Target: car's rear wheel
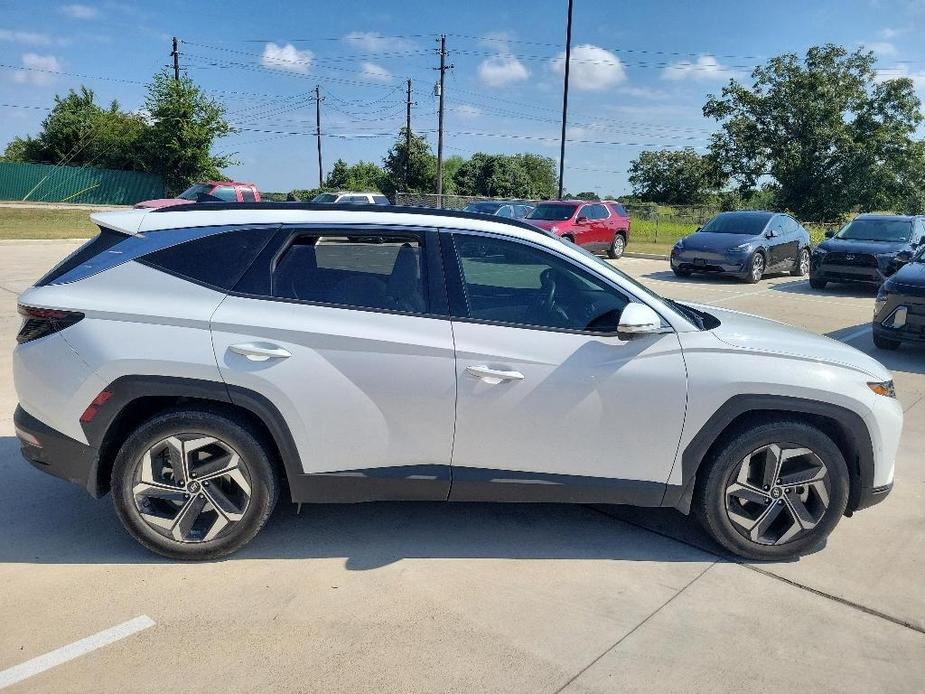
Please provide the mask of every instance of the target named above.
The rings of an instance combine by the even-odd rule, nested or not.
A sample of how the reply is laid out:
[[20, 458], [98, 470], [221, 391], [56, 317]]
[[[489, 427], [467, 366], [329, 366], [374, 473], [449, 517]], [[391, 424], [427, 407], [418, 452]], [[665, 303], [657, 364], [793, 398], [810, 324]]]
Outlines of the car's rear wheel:
[[901, 341], [874, 333], [873, 338], [874, 343], [877, 348], [887, 350], [895, 350], [899, 348], [901, 344]]
[[808, 249], [804, 248], [798, 251], [798, 253], [795, 259], [795, 263], [791, 273], [792, 276], [801, 277], [805, 276], [809, 273], [810, 267], [810, 253]]
[[758, 250], [752, 257], [745, 278], [746, 282], [751, 283], [757, 283], [762, 279], [766, 266], [764, 254]]
[[827, 435], [812, 425], [795, 420], [784, 419], [750, 427], [743, 427], [728, 438], [711, 459], [706, 461], [698, 479], [693, 510], [709, 534], [726, 549], [742, 557], [757, 560], [777, 560], [795, 558], [819, 545], [834, 528], [845, 511], [849, 489], [849, 473], [842, 453]]
[[608, 250], [608, 256], [612, 259], [617, 259], [621, 257], [625, 251], [626, 245], [626, 240], [622, 233], [616, 233]]
[[828, 283], [828, 280], [818, 278], [810, 277], [809, 281], [811, 288], [819, 290], [825, 289]]
[[149, 550], [174, 559], [203, 560], [218, 558], [234, 552], [252, 539], [263, 526], [274, 508], [278, 495], [278, 479], [264, 444], [249, 424], [231, 415], [203, 410], [171, 410], [148, 420], [129, 436], [117, 455], [112, 473], [113, 500], [120, 520], [131, 535]]

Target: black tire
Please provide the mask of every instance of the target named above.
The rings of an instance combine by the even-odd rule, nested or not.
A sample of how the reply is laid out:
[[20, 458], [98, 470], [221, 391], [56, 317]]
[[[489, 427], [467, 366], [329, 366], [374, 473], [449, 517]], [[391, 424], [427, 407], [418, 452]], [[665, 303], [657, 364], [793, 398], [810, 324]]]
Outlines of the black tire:
[[744, 281], [751, 284], [755, 284], [761, 280], [767, 268], [765, 255], [761, 251], [757, 251], [753, 255], [750, 261], [748, 270], [744, 277]]
[[626, 245], [626, 241], [625, 237], [621, 232], [616, 232], [610, 246], [608, 249], [607, 254], [610, 259], [617, 259], [621, 257], [625, 251]]
[[810, 252], [808, 248], [802, 248], [798, 250], [794, 263], [794, 266], [791, 271], [791, 275], [797, 277], [803, 277], [809, 272], [810, 260]]
[[691, 276], [692, 272], [689, 270], [680, 269], [676, 268], [671, 268], [676, 276], [682, 278], [686, 278]]
[[[841, 451], [827, 435], [810, 424], [787, 418], [751, 426], [743, 426], [726, 437], [712, 457], [704, 462], [699, 473], [693, 501], [692, 510], [707, 532], [728, 551], [748, 559], [764, 561], [793, 559], [820, 545], [839, 522], [847, 505], [850, 482], [848, 469]], [[779, 522], [791, 530], [790, 521], [796, 519], [791, 500], [799, 501], [805, 511], [812, 501], [818, 514], [813, 527], [807, 528], [797, 522], [798, 531], [792, 540], [784, 540], [788, 532], [782, 531], [780, 544], [761, 543], [746, 536], [742, 525], [732, 522], [729, 508], [740, 502], [741, 497], [729, 492], [737, 484], [744, 461], [763, 449], [773, 445], [793, 449], [808, 449], [826, 468], [821, 480], [814, 483], [825, 485], [829, 503], [822, 511], [821, 497], [814, 496], [813, 485], [791, 483], [787, 488], [776, 479], [768, 491], [758, 493], [768, 497], [762, 503], [750, 501], [735, 508], [746, 515], [745, 506], [753, 503], [756, 514], [772, 513], [778, 507], [778, 516], [767, 527]], [[802, 469], [803, 459], [794, 457], [798, 469]], [[806, 504], [798, 497], [805, 492], [807, 497]]]
[[819, 290], [824, 290], [829, 282], [825, 279], [815, 278], [811, 276], [809, 282], [811, 288]]
[[[140, 425], [123, 444], [115, 459], [111, 480], [115, 509], [124, 527], [138, 542], [153, 552], [172, 559], [187, 560], [211, 560], [231, 554], [249, 542], [262, 528], [274, 509], [279, 493], [278, 475], [267, 453], [268, 446], [248, 422], [229, 413], [197, 409], [174, 409], [157, 415]], [[143, 459], [156, 446], [168, 440], [184, 440], [183, 449], [193, 441], [215, 440], [213, 446], [223, 454], [214, 460], [234, 459], [226, 453], [238, 454], [237, 468], [247, 487], [246, 499], [237, 506], [229, 504], [228, 509], [234, 508], [238, 517], [231, 521], [209, 502], [219, 498], [228, 503], [230, 479], [213, 477], [207, 472], [200, 475], [202, 482], [198, 483], [193, 468], [189, 468], [189, 479], [174, 480], [173, 461], [166, 445], [158, 455], [159, 474], [168, 476], [157, 480], [157, 494], [136, 496], [136, 485], [144, 485]], [[179, 540], [164, 534], [172, 532], [164, 528], [157, 530], [142, 514], [140, 506], [151, 507], [155, 503], [167, 510], [167, 521], [172, 511], [178, 520], [188, 506], [199, 503], [193, 522], [216, 520], [211, 527], [224, 523], [213, 539], [195, 537], [205, 531], [192, 528], [189, 540]], [[208, 449], [202, 448], [191, 453], [199, 466]], [[168, 490], [162, 494], [163, 487], [177, 484], [177, 493]], [[147, 517], [152, 519], [156, 514], [149, 508]], [[208, 478], [214, 481], [211, 490], [202, 488], [209, 486]]]
[[570, 243], [575, 244], [575, 241], [573, 237], [569, 235], [563, 235], [561, 238], [565, 241], [566, 241]]
[[896, 350], [901, 346], [901, 341], [873, 333], [873, 341], [875, 346], [880, 349], [887, 350]]

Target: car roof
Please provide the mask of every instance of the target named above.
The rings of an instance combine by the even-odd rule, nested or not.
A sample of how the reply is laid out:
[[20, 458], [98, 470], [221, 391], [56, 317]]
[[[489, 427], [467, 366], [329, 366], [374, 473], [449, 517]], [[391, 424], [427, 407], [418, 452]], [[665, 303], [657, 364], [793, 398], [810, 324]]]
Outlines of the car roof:
[[547, 232], [519, 220], [486, 216], [478, 213], [422, 207], [284, 202], [239, 203], [235, 202], [198, 202], [180, 206], [99, 212], [89, 215], [95, 224], [129, 234], [181, 228], [227, 225], [329, 224], [368, 224], [406, 226], [429, 226], [490, 231], [530, 239], [545, 236], [555, 241]]
[[873, 219], [871, 218], [904, 221], [911, 221], [921, 216], [919, 215], [910, 215], [888, 214], [867, 213], [863, 213], [856, 216], [855, 219]]
[[234, 185], [251, 186], [255, 186], [255, 184], [250, 182], [237, 181], [233, 180], [225, 180], [221, 181], [217, 180], [208, 180], [200, 183], [207, 185], [219, 186], [222, 185]]

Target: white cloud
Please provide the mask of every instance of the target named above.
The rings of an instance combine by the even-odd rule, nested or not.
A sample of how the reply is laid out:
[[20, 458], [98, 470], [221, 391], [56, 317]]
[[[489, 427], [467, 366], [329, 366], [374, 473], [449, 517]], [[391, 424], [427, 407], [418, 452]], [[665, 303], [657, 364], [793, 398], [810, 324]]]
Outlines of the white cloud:
[[883, 41], [885, 42], [873, 42], [867, 43], [864, 47], [882, 57], [887, 56], [894, 56], [897, 52], [896, 48], [892, 43]]
[[513, 55], [509, 53], [504, 53], [484, 59], [478, 66], [478, 75], [481, 82], [487, 86], [498, 88], [516, 82], [528, 79], [530, 74], [526, 67]]
[[[572, 49], [570, 60], [570, 86], [580, 90], [592, 91], [605, 89], [619, 85], [626, 80], [626, 74], [620, 59], [614, 54], [602, 48], [589, 44], [581, 44]], [[565, 56], [564, 51], [552, 60], [551, 67], [558, 74], [564, 74]]]
[[483, 110], [474, 105], [462, 104], [452, 108], [452, 111], [464, 119], [469, 120], [478, 118], [483, 115]]
[[884, 28], [877, 33], [879, 37], [885, 40], [889, 40], [894, 38], [904, 33], [905, 33], [905, 29]]
[[70, 4], [61, 6], [61, 11], [65, 14], [74, 19], [89, 20], [95, 19], [99, 16], [99, 12], [97, 8], [92, 6], [81, 4]]
[[663, 90], [647, 87], [625, 86], [617, 87], [617, 92], [623, 95], [644, 99], [655, 100], [667, 98], [670, 94]]
[[309, 50], [298, 50], [292, 44], [278, 45], [274, 41], [266, 44], [261, 57], [261, 66], [300, 73], [307, 73], [312, 65], [313, 53]]
[[925, 70], [911, 71], [907, 64], [899, 64], [890, 68], [878, 71], [876, 77], [877, 82], [882, 82], [899, 78], [907, 78], [911, 80], [915, 89], [921, 91], [925, 90]]
[[393, 75], [385, 68], [377, 64], [370, 62], [361, 62], [361, 76], [366, 79], [369, 80], [387, 83], [393, 81]]
[[13, 81], [22, 84], [29, 84], [39, 86], [45, 86], [54, 82], [57, 76], [46, 71], [61, 71], [61, 64], [54, 55], [40, 55], [33, 53], [24, 53], [21, 58], [23, 67], [31, 69], [16, 72], [13, 76]]
[[671, 81], [693, 80], [702, 81], [733, 78], [739, 73], [719, 63], [713, 55], [700, 55], [695, 62], [687, 61], [679, 61], [665, 68], [662, 72], [662, 78]]
[[365, 32], [355, 31], [349, 33], [343, 37], [343, 40], [350, 45], [369, 53], [379, 53], [396, 50], [405, 49], [411, 46], [410, 42], [397, 37], [386, 36], [372, 32]]
[[17, 31], [0, 28], [0, 41], [6, 41], [25, 44], [40, 45], [50, 45], [56, 41], [51, 36], [47, 34], [35, 32]]

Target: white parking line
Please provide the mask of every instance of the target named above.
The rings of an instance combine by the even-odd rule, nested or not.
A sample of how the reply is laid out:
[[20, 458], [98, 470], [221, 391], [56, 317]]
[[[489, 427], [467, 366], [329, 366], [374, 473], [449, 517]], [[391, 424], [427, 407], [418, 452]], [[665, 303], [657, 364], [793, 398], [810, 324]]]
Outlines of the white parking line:
[[155, 625], [154, 621], [145, 614], [133, 619], [30, 660], [0, 672], [0, 689], [8, 687], [57, 666], [132, 635]]

